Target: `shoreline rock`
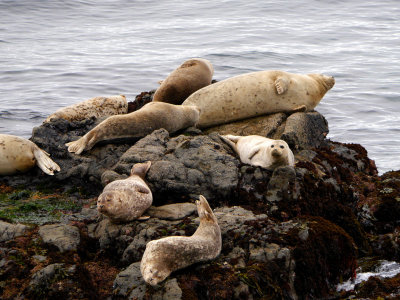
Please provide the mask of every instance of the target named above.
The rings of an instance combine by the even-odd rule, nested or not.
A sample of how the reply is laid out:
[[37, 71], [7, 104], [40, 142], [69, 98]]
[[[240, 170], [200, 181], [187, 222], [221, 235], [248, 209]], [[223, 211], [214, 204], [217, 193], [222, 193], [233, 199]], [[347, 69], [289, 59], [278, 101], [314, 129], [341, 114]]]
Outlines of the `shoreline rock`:
[[[0, 296], [5, 299], [20, 297], [38, 298], [38, 283], [43, 277], [45, 295], [64, 299], [83, 298], [180, 298], [257, 299], [266, 296], [279, 299], [326, 298], [337, 299], [354, 296], [360, 287], [348, 292], [336, 292], [336, 284], [355, 276], [358, 259], [369, 257], [400, 261], [400, 170], [378, 176], [375, 164], [361, 145], [334, 142], [327, 139], [328, 125], [324, 117], [317, 112], [289, 114], [277, 114], [245, 120], [204, 130], [191, 128], [171, 136], [163, 128], [138, 140], [122, 140], [99, 145], [80, 156], [68, 153], [64, 144], [82, 135], [100, 121], [93, 119], [80, 122], [52, 121], [34, 129], [32, 140], [49, 153], [62, 169], [58, 175], [44, 177], [38, 168], [21, 175], [0, 177], [0, 216], [3, 233], [0, 243]], [[192, 235], [196, 229], [198, 221], [193, 202], [201, 193], [209, 200], [221, 227], [223, 245], [221, 255], [215, 260], [186, 268], [173, 273], [157, 290], [145, 285], [137, 268], [147, 241], [171, 235]], [[107, 183], [128, 176], [132, 164], [152, 160], [152, 166], [146, 178], [154, 196], [154, 206], [148, 212], [150, 220], [113, 225], [108, 218], [98, 214], [95, 208], [96, 198]], [[295, 149], [296, 167], [281, 167], [271, 171], [243, 164], [231, 149], [219, 139], [217, 132], [239, 134], [264, 134], [270, 137], [285, 139]], [[367, 286], [377, 295], [384, 296], [385, 290], [393, 295], [400, 292], [392, 288], [397, 279], [382, 284], [372, 280]], [[30, 226], [15, 223], [26, 215], [32, 216]], [[47, 228], [57, 231], [60, 239], [50, 238], [44, 232]], [[151, 98], [151, 94], [145, 93], [140, 97], [143, 103]]]

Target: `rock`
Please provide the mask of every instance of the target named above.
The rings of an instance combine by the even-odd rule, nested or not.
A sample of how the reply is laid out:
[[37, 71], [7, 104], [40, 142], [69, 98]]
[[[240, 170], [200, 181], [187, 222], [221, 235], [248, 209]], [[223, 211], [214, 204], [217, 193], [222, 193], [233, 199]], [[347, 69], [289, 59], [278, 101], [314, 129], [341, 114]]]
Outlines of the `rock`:
[[163, 284], [163, 288], [159, 290], [155, 293], [152, 295], [152, 299], [155, 300], [177, 300], [182, 299], [182, 291], [179, 286], [177, 280], [174, 278], [168, 280]]
[[224, 135], [228, 134], [245, 136], [248, 135], [258, 135], [265, 136], [271, 138], [278, 138], [284, 129], [284, 124], [287, 118], [286, 114], [282, 113], [277, 113], [275, 114], [267, 115], [251, 118], [217, 126], [209, 128], [203, 131], [207, 134], [214, 132]]
[[107, 249], [115, 242], [116, 238], [120, 235], [123, 225], [117, 224], [112, 223], [109, 218], [104, 218], [98, 223], [93, 223], [88, 225], [88, 233], [89, 237], [99, 240], [100, 248], [103, 249]]
[[260, 135], [275, 139], [282, 139], [286, 141], [292, 150], [297, 150], [317, 148], [324, 142], [325, 138], [329, 131], [326, 119], [319, 113], [315, 111], [313, 112], [299, 112], [288, 115], [281, 113], [274, 114], [247, 119], [227, 124], [216, 126], [205, 130], [206, 133], [217, 132], [222, 135], [226, 134], [241, 135]]
[[12, 224], [2, 221], [0, 221], [0, 242], [2, 242], [14, 239], [16, 237], [23, 235], [27, 229], [27, 226], [20, 224]]
[[135, 298], [139, 299], [143, 299], [146, 289], [146, 284], [142, 277], [140, 270], [140, 261], [131, 264], [124, 270], [117, 275], [114, 281], [113, 288], [113, 293], [115, 296], [126, 297], [129, 295], [129, 299], [133, 299]]
[[152, 164], [146, 178], [153, 193], [155, 203], [159, 202], [161, 197], [164, 200], [170, 199], [174, 202], [178, 199], [184, 199], [197, 198], [199, 194], [204, 195], [212, 205], [213, 200], [219, 197], [226, 198], [230, 197], [238, 182], [238, 167], [239, 161], [228, 153], [221, 145], [221, 141], [216, 135], [204, 136], [197, 136], [193, 137], [181, 135], [170, 139], [168, 132], [163, 129], [159, 129], [139, 141], [127, 151], [121, 158], [118, 164], [114, 167], [114, 171], [120, 173], [128, 173], [131, 167], [134, 163], [151, 160]]
[[39, 230], [39, 234], [41, 237], [44, 243], [56, 246], [62, 254], [67, 251], [77, 251], [77, 248], [80, 242], [80, 236], [78, 227], [68, 225], [58, 224], [54, 224], [52, 225], [47, 225], [41, 226]]
[[246, 222], [265, 220], [267, 219], [267, 215], [264, 214], [256, 215], [252, 212], [241, 207], [223, 207], [221, 208], [214, 209], [214, 213], [217, 218], [221, 230], [221, 234], [228, 234], [226, 233], [231, 232], [246, 233]]
[[182, 219], [188, 216], [193, 214], [197, 209], [196, 205], [192, 203], [179, 203], [175, 204], [171, 204], [157, 207], [152, 206], [145, 212], [152, 217], [168, 220], [177, 220]]
[[308, 149], [313, 148], [318, 148], [324, 142], [325, 138], [329, 131], [328, 127], [328, 123], [326, 119], [317, 111], [304, 113], [298, 112], [290, 115], [287, 119], [285, 124], [285, 128], [280, 138], [287, 142], [291, 149], [296, 150]]
[[26, 291], [29, 296], [33, 296], [35, 298], [40, 298], [48, 293], [51, 286], [55, 281], [65, 278], [67, 276], [67, 272], [64, 268], [64, 263], [56, 263], [47, 266], [33, 274], [29, 286]]

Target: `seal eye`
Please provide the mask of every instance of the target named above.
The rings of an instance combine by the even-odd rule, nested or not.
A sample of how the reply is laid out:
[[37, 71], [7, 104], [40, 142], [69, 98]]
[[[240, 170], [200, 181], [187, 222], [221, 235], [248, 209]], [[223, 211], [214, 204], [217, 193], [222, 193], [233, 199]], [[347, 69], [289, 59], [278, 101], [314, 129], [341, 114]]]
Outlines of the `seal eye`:
[[271, 145], [271, 148], [274, 148], [274, 145]]
[[282, 149], [284, 149], [284, 146], [282, 145], [279, 147]]

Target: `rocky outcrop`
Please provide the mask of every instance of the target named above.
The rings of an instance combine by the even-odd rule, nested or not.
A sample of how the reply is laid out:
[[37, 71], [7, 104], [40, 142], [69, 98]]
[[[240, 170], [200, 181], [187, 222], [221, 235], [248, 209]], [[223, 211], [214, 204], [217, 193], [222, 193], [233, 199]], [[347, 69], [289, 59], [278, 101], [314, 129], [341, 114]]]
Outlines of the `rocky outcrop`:
[[[400, 172], [389, 172], [379, 177], [374, 163], [368, 158], [366, 150], [360, 145], [333, 142], [325, 138], [328, 131], [326, 120], [317, 112], [270, 115], [219, 126], [202, 131], [193, 127], [172, 136], [162, 128], [139, 140], [123, 140], [99, 145], [80, 156], [68, 153], [64, 144], [84, 134], [101, 120], [90, 120], [72, 123], [60, 120], [44, 124], [34, 130], [32, 138], [40, 147], [49, 152], [63, 170], [53, 177], [42, 177], [38, 168], [26, 174], [0, 178], [0, 194], [7, 200], [22, 183], [34, 196], [11, 200], [27, 202], [18, 213], [27, 213], [28, 207], [35, 207], [35, 213], [44, 214], [40, 206], [28, 205], [39, 198], [56, 197], [56, 193], [63, 193], [62, 201], [79, 202], [80, 208], [58, 210], [59, 223], [51, 219], [51, 224], [28, 227], [11, 224], [13, 213], [3, 217], [7, 222], [0, 246], [0, 292], [3, 299], [40, 297], [114, 299], [256, 299], [267, 297], [274, 299], [336, 298], [354, 296], [355, 292], [336, 292], [336, 285], [341, 281], [355, 276], [359, 258], [374, 256], [390, 260], [400, 261], [399, 214]], [[140, 261], [148, 241], [172, 235], [189, 236], [194, 233], [199, 223], [194, 203], [200, 193], [207, 198], [218, 220], [222, 235], [222, 250], [220, 256], [213, 261], [197, 264], [173, 273], [159, 286], [154, 288], [145, 284], [140, 273]], [[114, 180], [127, 177], [133, 164], [149, 160], [153, 162], [146, 179], [154, 197], [153, 206], [146, 213], [151, 219], [115, 225], [106, 217], [98, 214], [95, 208], [96, 199], [105, 185]], [[229, 146], [220, 140], [218, 134], [230, 133], [242, 135], [257, 134], [286, 140], [294, 150], [296, 162], [295, 167], [285, 166], [271, 171], [243, 164]], [[360, 286], [356, 288], [364, 296], [369, 290], [383, 298], [378, 286], [384, 286], [395, 296], [398, 278], [388, 281], [370, 280], [363, 292]], [[37, 189], [43, 190], [44, 185], [50, 192], [32, 193]], [[142, 98], [150, 99], [151, 94], [143, 94]]]

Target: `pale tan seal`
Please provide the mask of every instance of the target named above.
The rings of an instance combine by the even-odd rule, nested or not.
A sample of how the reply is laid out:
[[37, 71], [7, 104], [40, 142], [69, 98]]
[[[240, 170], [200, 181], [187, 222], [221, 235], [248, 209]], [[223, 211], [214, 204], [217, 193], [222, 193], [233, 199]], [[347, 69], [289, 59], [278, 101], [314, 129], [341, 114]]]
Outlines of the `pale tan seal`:
[[27, 171], [36, 165], [48, 175], [54, 175], [54, 171], [60, 171], [60, 167], [55, 162], [49, 158], [49, 154], [41, 149], [35, 144], [27, 139], [11, 135], [4, 134], [0, 134], [0, 175], [12, 175], [18, 173], [22, 173]]
[[281, 112], [310, 111], [314, 109], [328, 90], [332, 88], [335, 82], [333, 77], [317, 74], [307, 74], [309, 75], [296, 74], [280, 71], [260, 71], [237, 76], [226, 79], [205, 87], [194, 93], [185, 100], [182, 105], [198, 106], [201, 112], [197, 127], [204, 128], [260, 115]]
[[172, 272], [186, 267], [195, 263], [210, 260], [216, 258], [220, 253], [222, 244], [221, 233], [217, 220], [206, 199], [200, 195], [200, 200], [196, 202], [197, 207], [200, 220], [200, 224], [195, 233], [191, 237], [177, 236], [173, 236], [162, 238], [158, 240], [150, 241], [147, 245], [141, 261], [140, 269], [143, 277], [146, 282], [151, 285], [156, 285], [168, 277]]
[[137, 111], [128, 114], [112, 116], [102, 122], [78, 140], [73, 142], [67, 143], [68, 151], [78, 154], [85, 150], [90, 150], [96, 143], [100, 141], [118, 138], [137, 137], [141, 137], [151, 133], [156, 129], [163, 128], [171, 133], [183, 128], [194, 126], [199, 118], [199, 111], [197, 107], [187, 106], [177, 106], [172, 104], [160, 102], [150, 102]]
[[194, 58], [186, 61], [171, 73], [168, 76], [165, 80], [163, 80], [160, 86], [156, 91], [153, 97], [153, 101], [158, 102], [165, 102], [173, 104], [181, 104], [190, 95], [201, 88], [211, 84], [213, 73], [214, 72], [212, 64], [208, 60], [200, 58]]
[[48, 122], [53, 119], [63, 119], [71, 121], [79, 121], [95, 117], [95, 118], [104, 117], [120, 114], [126, 114], [128, 111], [128, 104], [125, 95], [115, 95], [117, 96], [103, 97], [96, 97], [73, 105], [62, 108], [57, 111], [49, 116], [44, 122]]
[[99, 212], [109, 217], [114, 222], [128, 222], [140, 218], [147, 209], [151, 206], [153, 198], [151, 191], [144, 179], [151, 165], [150, 161], [143, 163], [137, 163], [132, 167], [130, 177], [120, 180], [113, 181], [106, 186], [97, 201], [97, 208]]
[[224, 135], [221, 138], [233, 148], [235, 152], [239, 155], [241, 162], [255, 166], [259, 166], [268, 169], [275, 169], [276, 167], [285, 165], [294, 166], [294, 157], [293, 153], [286, 142], [282, 140], [277, 140], [255, 135], [244, 136]]

